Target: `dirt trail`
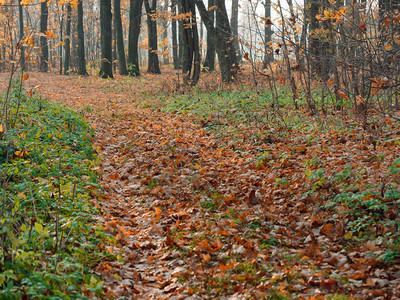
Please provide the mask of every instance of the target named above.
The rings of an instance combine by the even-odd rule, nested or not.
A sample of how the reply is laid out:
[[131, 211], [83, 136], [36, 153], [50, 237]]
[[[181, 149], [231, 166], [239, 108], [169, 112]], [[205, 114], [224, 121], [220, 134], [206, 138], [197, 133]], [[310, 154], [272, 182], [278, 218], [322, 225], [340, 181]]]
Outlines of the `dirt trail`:
[[[185, 267], [185, 263], [180, 257], [180, 253], [167, 253], [168, 246], [165, 242], [165, 226], [176, 218], [180, 218], [179, 211], [169, 210], [167, 219], [161, 211], [162, 200], [184, 193], [184, 188], [170, 186], [160, 199], [154, 191], [150, 191], [154, 174], [160, 173], [157, 177], [164, 181], [162, 168], [174, 163], [173, 155], [165, 150], [167, 143], [173, 143], [175, 153], [191, 151], [184, 143], [173, 141], [182, 139], [187, 133], [179, 130], [182, 125], [194, 131], [199, 129], [181, 119], [174, 119], [169, 115], [147, 109], [137, 109], [136, 105], [145, 97], [155, 96], [165, 88], [165, 83], [159, 80], [152, 82], [152, 75], [136, 79], [101, 80], [91, 77], [68, 77], [56, 75], [38, 74], [31, 74], [26, 88], [35, 88], [40, 95], [52, 101], [59, 102], [79, 111], [83, 111], [89, 121], [96, 130], [95, 137], [95, 144], [98, 148], [102, 158], [101, 162], [102, 182], [105, 192], [99, 204], [105, 211], [100, 220], [107, 229], [116, 236], [117, 245], [113, 251], [122, 255], [121, 262], [107, 262], [100, 265], [96, 271], [105, 281], [109, 297], [115, 296], [118, 298], [169, 299], [173, 294], [183, 298], [190, 295], [184, 292], [186, 286], [178, 282], [178, 275]], [[192, 157], [200, 156], [196, 150]]]

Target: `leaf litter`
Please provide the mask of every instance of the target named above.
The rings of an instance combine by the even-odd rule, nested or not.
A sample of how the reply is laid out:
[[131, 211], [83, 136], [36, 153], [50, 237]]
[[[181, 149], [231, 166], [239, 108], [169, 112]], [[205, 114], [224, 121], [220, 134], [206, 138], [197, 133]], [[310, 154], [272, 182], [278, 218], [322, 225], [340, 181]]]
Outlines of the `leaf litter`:
[[[146, 75], [135, 79], [118, 77], [113, 81], [90, 77], [84, 78], [32, 73], [26, 83], [37, 88], [42, 96], [82, 111], [96, 130], [95, 144], [102, 157], [100, 168], [104, 193], [93, 193], [93, 203], [103, 209], [99, 220], [108, 231], [115, 236], [116, 244], [108, 249], [118, 257], [115, 261], [101, 262], [94, 272], [103, 279], [107, 298], [144, 299], [258, 298], [283, 297], [303, 299], [323, 299], [328, 296], [345, 295], [350, 298], [393, 299], [400, 297], [400, 280], [398, 263], [386, 263], [378, 258], [386, 252], [388, 241], [381, 238], [391, 232], [397, 233], [397, 225], [378, 223], [363, 229], [363, 224], [353, 224], [357, 220], [351, 213], [351, 203], [339, 200], [332, 211], [328, 199], [337, 199], [346, 192], [353, 195], [374, 182], [381, 182], [382, 194], [386, 188], [387, 172], [397, 157], [399, 132], [390, 132], [390, 141], [380, 144], [371, 142], [372, 136], [367, 136], [364, 131], [338, 132], [334, 130], [326, 132], [296, 132], [290, 137], [284, 138], [256, 147], [249, 139], [234, 143], [216, 137], [189, 117], [166, 113], [159, 109], [138, 105], [148, 98], [157, 97], [160, 90], [168, 89], [167, 84], [173, 85], [174, 75], [168, 74], [161, 76]], [[398, 222], [397, 201], [387, 201], [384, 211], [376, 210], [381, 219]], [[362, 196], [357, 208], [365, 210], [373, 196], [373, 191]], [[369, 233], [379, 238], [360, 240], [362, 233]], [[349, 191], [337, 184], [338, 178], [348, 185]], [[391, 183], [398, 190], [399, 177]], [[268, 155], [259, 160], [260, 150]], [[371, 216], [366, 214], [365, 224]]]

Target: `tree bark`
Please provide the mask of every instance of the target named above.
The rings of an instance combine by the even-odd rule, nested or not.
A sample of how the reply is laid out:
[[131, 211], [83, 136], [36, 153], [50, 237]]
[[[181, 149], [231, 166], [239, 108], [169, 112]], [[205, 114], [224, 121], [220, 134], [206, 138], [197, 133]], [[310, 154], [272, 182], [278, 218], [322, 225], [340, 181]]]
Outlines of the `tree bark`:
[[[234, 44], [238, 57], [238, 61], [240, 56], [240, 51], [238, 35], [238, 20], [239, 4], [239, 0], [232, 0], [231, 22], [232, 33], [234, 38]], [[265, 1], [269, 1], [271, 0], [267, 0]]]
[[128, 51], [128, 71], [129, 75], [134, 76], [140, 76], [139, 60], [138, 49], [138, 44], [140, 32], [142, 15], [142, 10], [143, 0], [130, 0], [129, 26]]
[[200, 14], [207, 29], [207, 34], [213, 34], [216, 47], [216, 51], [218, 56], [222, 80], [225, 82], [230, 82], [234, 80], [238, 71], [238, 57], [233, 42], [233, 38], [224, 0], [216, 0], [217, 9], [216, 10], [216, 24], [214, 27], [212, 20], [207, 12], [207, 11], [202, 0], [194, 0], [199, 10]]
[[127, 75], [128, 71], [126, 65], [125, 53], [123, 35], [122, 21], [121, 14], [121, 9], [120, 0], [114, 0], [114, 25], [116, 33], [117, 47], [117, 51], [119, 70], [120, 75]]
[[173, 59], [174, 69], [177, 70], [180, 68], [179, 65], [178, 46], [177, 26], [177, 22], [175, 18], [176, 16], [177, 9], [177, 5], [176, 0], [171, 0], [171, 10], [172, 16], [171, 20], [172, 34], [172, 41]]
[[71, 39], [70, 40], [71, 32], [71, 16], [72, 10], [71, 5], [68, 1], [67, 6], [67, 14], [66, 33], [64, 49], [65, 53], [64, 66], [64, 75], [68, 75], [69, 74], [70, 62], [70, 55], [71, 49], [70, 45]]
[[328, 51], [329, 47], [329, 42], [317, 32], [321, 26], [317, 17], [321, 10], [325, 8], [326, 4], [326, 0], [311, 0], [310, 11], [310, 29], [309, 48], [311, 63], [312, 71], [316, 79], [326, 81], [329, 79], [329, 75], [331, 71], [330, 64], [331, 66], [331, 56]]
[[103, 78], [113, 78], [112, 59], [112, 21], [111, 4], [111, 0], [100, 0], [100, 12], [101, 34], [101, 63], [100, 76]]
[[200, 71], [200, 62], [199, 39], [196, 18], [195, 8], [195, 4], [190, 0], [182, 0], [182, 13], [188, 16], [183, 21], [183, 61], [182, 68], [184, 84], [196, 85], [199, 79]]
[[[215, 33], [211, 32], [207, 29], [207, 44], [206, 57], [203, 66], [203, 71], [214, 71], [215, 69], [215, 58], [216, 54], [214, 38], [214, 34]], [[215, 4], [215, 0], [208, 0], [208, 12], [210, 19], [211, 24], [214, 26], [215, 18], [215, 10], [211, 9]]]
[[268, 66], [273, 60], [272, 42], [271, 17], [271, 2], [270, 0], [266, 0], [264, 4], [265, 12], [265, 25], [264, 23], [265, 28], [264, 32], [265, 36], [264, 45], [264, 55], [263, 66], [265, 70]]
[[19, 35], [20, 43], [19, 41], [20, 51], [20, 66], [23, 71], [26, 69], [25, 60], [25, 46], [23, 45], [24, 33], [24, 22], [23, 7], [20, 1], [18, 1], [19, 17]]
[[144, 0], [147, 15], [148, 37], [148, 48], [149, 46], [148, 55], [148, 68], [147, 72], [157, 74], [161, 74], [158, 56], [157, 52], [158, 52], [157, 26], [156, 15], [156, 10], [157, 0], [152, 0], [152, 5], [150, 6], [149, 0]]
[[48, 72], [48, 64], [49, 54], [47, 37], [46, 35], [48, 23], [48, 8], [49, 0], [45, 0], [47, 1], [41, 2], [40, 27], [40, 31], [42, 34], [40, 37], [40, 45], [41, 49], [40, 60], [40, 72]]
[[77, 9], [78, 11], [77, 31], [78, 37], [78, 75], [80, 75], [87, 76], [88, 74], [86, 68], [85, 47], [84, 38], [83, 17], [83, 0], [79, 0]]

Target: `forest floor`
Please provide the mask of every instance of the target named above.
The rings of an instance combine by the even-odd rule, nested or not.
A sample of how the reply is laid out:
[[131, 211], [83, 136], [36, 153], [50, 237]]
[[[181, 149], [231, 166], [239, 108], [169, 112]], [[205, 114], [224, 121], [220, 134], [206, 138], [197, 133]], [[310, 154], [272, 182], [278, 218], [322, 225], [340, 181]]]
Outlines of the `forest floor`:
[[[347, 116], [338, 128], [331, 125], [327, 117], [321, 124], [303, 111], [302, 126], [295, 128], [266, 124], [244, 127], [239, 123], [234, 124], [218, 112], [199, 118], [194, 115], [166, 112], [164, 100], [178, 87], [176, 74], [170, 71], [160, 76], [147, 75], [137, 78], [118, 78], [106, 81], [96, 77], [81, 77], [31, 73], [25, 85], [52, 101], [56, 101], [83, 113], [95, 130], [95, 144], [100, 154], [103, 192], [97, 195], [97, 202], [103, 212], [98, 221], [115, 237], [117, 244], [109, 248], [119, 259], [100, 263], [94, 272], [104, 280], [107, 298], [126, 299], [201, 299], [205, 298], [234, 299], [254, 298], [265, 299], [353, 299], [387, 299], [400, 297], [400, 274], [397, 224], [399, 220], [399, 150], [400, 126], [393, 120], [378, 117], [366, 130]], [[214, 124], [226, 126], [224, 134], [212, 129]], [[189, 101], [202, 101], [189, 94]]]

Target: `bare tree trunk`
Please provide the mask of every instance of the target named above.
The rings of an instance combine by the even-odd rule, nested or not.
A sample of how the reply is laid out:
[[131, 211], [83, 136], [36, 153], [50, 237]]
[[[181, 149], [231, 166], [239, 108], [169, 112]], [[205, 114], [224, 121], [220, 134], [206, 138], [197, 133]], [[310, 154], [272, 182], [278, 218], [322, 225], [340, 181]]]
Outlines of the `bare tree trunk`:
[[158, 56], [158, 44], [157, 31], [156, 10], [157, 0], [152, 0], [152, 4], [150, 8], [149, 0], [144, 0], [147, 15], [148, 35], [149, 46], [148, 55], [148, 68], [147, 72], [152, 73], [159, 74], [161, 73]]
[[100, 0], [100, 11], [101, 33], [101, 63], [100, 76], [103, 78], [113, 78], [112, 59], [112, 21], [111, 4], [111, 0]]
[[271, 19], [271, 2], [270, 0], [266, 0], [264, 4], [265, 12], [265, 27], [264, 32], [265, 36], [264, 45], [264, 54], [263, 67], [266, 69], [271, 62], [273, 61], [274, 57], [273, 58], [272, 43], [272, 35], [273, 33], [271, 27], [272, 24]]
[[239, 4], [239, 0], [232, 0], [231, 22], [232, 33], [234, 38], [234, 43], [235, 49], [237, 53], [238, 57], [240, 57], [240, 49], [238, 40], [238, 20]]
[[64, 70], [64, 75], [68, 75], [69, 74], [70, 64], [70, 60], [71, 46], [70, 48], [71, 40], [71, 16], [72, 10], [71, 5], [68, 1], [67, 6], [67, 14], [66, 33], [64, 49], [65, 51]]
[[77, 34], [78, 32], [78, 74], [80, 75], [87, 76], [86, 64], [85, 53], [84, 33], [83, 22], [83, 0], [79, 0], [77, 10], [78, 8]]
[[45, 0], [47, 1], [41, 2], [40, 27], [40, 31], [42, 34], [40, 37], [40, 45], [41, 49], [40, 60], [40, 72], [48, 72], [48, 66], [49, 52], [47, 39], [46, 35], [48, 22], [48, 10], [49, 0]]
[[177, 23], [176, 19], [175, 18], [177, 9], [177, 5], [176, 0], [172, 0], [171, 3], [171, 9], [172, 17], [171, 21], [172, 33], [172, 41], [173, 59], [174, 69], [177, 70], [180, 68], [179, 63], [178, 50]]
[[[214, 37], [215, 37], [213, 32], [209, 32], [207, 28], [207, 44], [206, 57], [203, 66], [203, 70], [206, 71], [214, 71], [215, 67], [215, 58], [216, 54]], [[215, 25], [215, 10], [210, 8], [215, 7], [215, 0], [208, 0], [208, 13], [210, 18], [210, 22], [214, 27]]]
[[19, 37], [20, 41], [19, 45], [20, 49], [20, 66], [22, 70], [25, 70], [26, 69], [25, 60], [25, 46], [23, 45], [24, 33], [24, 22], [23, 7], [20, 1], [18, 1], [19, 17]]
[[195, 9], [195, 5], [192, 1], [188, 0], [182, 0], [182, 12], [189, 17], [186, 17], [183, 21], [183, 63], [182, 68], [184, 79], [184, 84], [196, 85], [199, 79], [200, 73], [200, 63], [199, 40], [197, 26]]
[[117, 50], [118, 61], [119, 71], [120, 75], [127, 75], [128, 73], [126, 65], [125, 52], [124, 48], [123, 31], [122, 25], [121, 10], [120, 0], [114, 0], [114, 26], [116, 34]]
[[142, 15], [142, 10], [143, 0], [130, 0], [129, 26], [128, 51], [128, 69], [129, 75], [134, 76], [139, 76], [140, 74], [139, 61], [139, 57], [138, 44], [140, 32]]

